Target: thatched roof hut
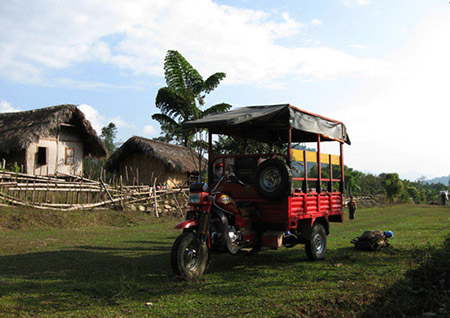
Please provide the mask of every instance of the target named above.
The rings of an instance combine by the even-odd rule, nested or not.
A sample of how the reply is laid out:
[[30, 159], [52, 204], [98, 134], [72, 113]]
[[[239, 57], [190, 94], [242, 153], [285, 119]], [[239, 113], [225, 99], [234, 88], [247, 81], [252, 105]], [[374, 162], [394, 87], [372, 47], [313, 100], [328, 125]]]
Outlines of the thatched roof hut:
[[53, 131], [57, 129], [62, 125], [69, 125], [74, 126], [84, 142], [84, 154], [99, 158], [106, 157], [107, 151], [103, 143], [81, 111], [74, 105], [66, 104], [61, 105], [21, 112], [5, 113], [0, 113], [0, 153], [8, 153], [25, 149], [32, 143], [37, 141], [42, 137], [47, 137], [53, 135]]
[[[110, 171], [117, 171], [124, 176], [126, 167], [134, 171], [139, 171], [139, 178], [140, 182], [148, 184], [152, 182], [154, 177], [158, 177], [158, 183], [164, 183], [171, 179], [183, 183], [188, 173], [198, 172], [199, 159], [198, 154], [184, 147], [153, 140], [137, 136], [133, 136], [126, 141], [109, 159], [104, 167]], [[202, 168], [204, 168], [205, 160], [202, 160]]]
[[88, 155], [99, 158], [106, 157], [107, 151], [103, 143], [81, 111], [74, 105], [60, 105], [35, 110], [0, 114], [0, 162], [7, 167], [19, 166], [24, 172], [34, 175], [56, 175], [60, 173], [81, 175], [83, 171], [83, 158]]

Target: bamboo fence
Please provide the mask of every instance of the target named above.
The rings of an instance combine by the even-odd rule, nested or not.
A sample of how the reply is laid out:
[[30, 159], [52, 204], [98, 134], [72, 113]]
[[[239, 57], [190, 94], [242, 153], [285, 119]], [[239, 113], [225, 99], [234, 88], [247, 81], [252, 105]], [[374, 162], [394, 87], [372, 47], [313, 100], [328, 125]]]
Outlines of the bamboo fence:
[[57, 176], [37, 176], [0, 170], [0, 205], [6, 204], [30, 207], [41, 209], [47, 209], [67, 211], [78, 210], [87, 210], [97, 208], [137, 209], [148, 212], [153, 211], [157, 217], [162, 210], [173, 210], [182, 214], [186, 203], [188, 188], [178, 187], [170, 189], [157, 187], [155, 179], [152, 185], [124, 185], [121, 176], [113, 185], [107, 184], [101, 179], [97, 181], [73, 175], [61, 174]]

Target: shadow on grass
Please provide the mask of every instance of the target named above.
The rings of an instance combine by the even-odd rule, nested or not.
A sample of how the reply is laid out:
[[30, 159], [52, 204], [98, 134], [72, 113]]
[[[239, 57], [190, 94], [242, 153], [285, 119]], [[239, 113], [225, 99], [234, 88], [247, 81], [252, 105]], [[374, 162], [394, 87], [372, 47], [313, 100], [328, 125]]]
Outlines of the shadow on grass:
[[[195, 294], [225, 296], [248, 296], [250, 290], [255, 299], [263, 295], [268, 288], [280, 287], [298, 289], [300, 285], [309, 285], [323, 281], [323, 284], [344, 279], [336, 269], [337, 263], [360, 270], [386, 266], [410, 254], [408, 251], [389, 248], [376, 253], [354, 251], [353, 247], [329, 250], [326, 261], [308, 262], [303, 248], [283, 249], [279, 251], [265, 251], [249, 256], [243, 253], [237, 255], [221, 254], [213, 255], [212, 262], [204, 276], [198, 282], [190, 283], [181, 282], [174, 278], [170, 266], [170, 244], [167, 240], [151, 241], [128, 242], [129, 247], [82, 246], [66, 250], [30, 253], [6, 256], [0, 256], [0, 296], [14, 299], [10, 307], [0, 308], [0, 313], [13, 314], [24, 314], [40, 312], [56, 312], [73, 310], [91, 306], [112, 306], [134, 300], [144, 303], [150, 299], [157, 299], [167, 295]], [[319, 302], [318, 306], [329, 306]]]
[[[46, 313], [77, 310], [84, 307], [108, 305], [112, 306], [132, 300], [140, 301], [144, 304], [150, 299], [157, 299], [167, 295], [177, 295], [191, 291], [208, 294], [211, 292], [201, 289], [206, 285], [214, 286], [217, 282], [222, 283], [226, 280], [227, 286], [231, 282], [234, 287], [221, 287], [221, 293], [230, 294], [242, 288], [242, 284], [257, 276], [264, 277], [264, 274], [257, 274], [261, 267], [268, 268], [280, 265], [280, 255], [265, 255], [261, 254], [250, 257], [240, 254], [234, 257], [227, 254], [216, 255], [209, 269], [199, 281], [190, 283], [182, 282], [173, 276], [170, 263], [170, 251], [172, 242], [164, 240], [132, 241], [126, 242], [129, 246], [110, 247], [106, 246], [81, 246], [53, 251], [28, 253], [4, 256], [0, 256], [0, 298], [12, 300], [0, 309], [0, 314], [19, 315], [27, 316], [32, 313]], [[282, 266], [299, 261], [290, 255], [281, 256]], [[248, 271], [234, 270], [230, 271], [230, 267], [242, 267], [248, 268], [253, 274], [248, 278]]]
[[119, 248], [117, 247], [109, 247], [89, 246], [80, 246], [76, 248], [79, 249], [88, 250], [109, 251], [113, 252], [126, 251], [157, 251], [166, 252], [171, 250], [171, 244], [169, 244], [161, 242], [151, 241], [145, 242], [141, 241], [143, 242], [125, 242], [128, 243], [134, 243], [142, 245], [143, 244], [148, 244], [148, 247], [143, 246], [126, 248], [128, 247]]
[[146, 301], [168, 295], [193, 292], [208, 295], [212, 292], [221, 295], [245, 295], [244, 286], [258, 279], [258, 287], [270, 286], [273, 282], [264, 279], [274, 271], [284, 272], [287, 265], [295, 266], [306, 262], [300, 259], [298, 250], [286, 253], [280, 252], [264, 252], [251, 256], [240, 254], [233, 256], [226, 254], [214, 255], [212, 262], [204, 276], [199, 281], [191, 283], [181, 282], [173, 276], [170, 264], [170, 248], [171, 242], [150, 240], [151, 241], [128, 242], [130, 246], [118, 247], [92, 246], [83, 246], [55, 251], [28, 253], [5, 256], [0, 256], [0, 298], [12, 299], [9, 307], [0, 308], [0, 313], [17, 314], [73, 310], [95, 305], [116, 305], [130, 300]]
[[[160, 296], [177, 291], [172, 284], [167, 284], [171, 276], [169, 248], [163, 242], [155, 248], [113, 248], [89, 246], [77, 247], [76, 249], [30, 253], [6, 256], [0, 256], [0, 298], [9, 297], [13, 299], [9, 313], [34, 313], [43, 311], [80, 309], [80, 307], [100, 304], [113, 305], [120, 299], [128, 298], [146, 299], [153, 294]], [[134, 252], [140, 252], [137, 257], [125, 255]], [[8, 313], [8, 306], [4, 306], [3, 313]], [[152, 251], [147, 254], [141, 252], [146, 250]]]
[[389, 272], [390, 264], [400, 262], [409, 257], [411, 252], [407, 250], [390, 247], [377, 252], [360, 252], [351, 247], [328, 250], [326, 260], [310, 261], [305, 254], [304, 247], [300, 245], [292, 249], [282, 249], [278, 251], [263, 251], [257, 254], [248, 256], [244, 254], [231, 255], [227, 254], [213, 255], [212, 263], [205, 276], [214, 275], [215, 283], [222, 286], [215, 292], [222, 295], [247, 296], [250, 287], [255, 298], [266, 293], [266, 288], [276, 289], [280, 288], [298, 290], [303, 286], [314, 289], [317, 283], [328, 284], [326, 283], [348, 285], [361, 280], [361, 276], [366, 272], [373, 273], [378, 271], [382, 273]]

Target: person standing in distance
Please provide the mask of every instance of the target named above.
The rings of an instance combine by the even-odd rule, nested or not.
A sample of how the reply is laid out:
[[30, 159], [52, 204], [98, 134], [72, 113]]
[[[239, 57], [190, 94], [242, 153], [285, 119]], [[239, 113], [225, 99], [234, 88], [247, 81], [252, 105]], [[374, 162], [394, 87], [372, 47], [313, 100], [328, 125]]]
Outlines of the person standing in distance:
[[349, 209], [349, 219], [351, 220], [355, 218], [356, 207], [356, 203], [352, 195], [351, 194], [350, 199], [347, 204], [347, 205]]

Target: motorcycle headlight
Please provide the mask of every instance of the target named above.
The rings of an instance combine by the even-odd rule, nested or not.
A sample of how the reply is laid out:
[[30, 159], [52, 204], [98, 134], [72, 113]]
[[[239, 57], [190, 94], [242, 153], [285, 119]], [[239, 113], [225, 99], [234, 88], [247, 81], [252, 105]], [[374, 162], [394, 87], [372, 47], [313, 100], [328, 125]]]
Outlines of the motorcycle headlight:
[[192, 204], [196, 204], [200, 203], [201, 199], [201, 193], [191, 193], [189, 197], [189, 203]]

